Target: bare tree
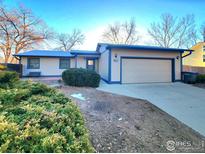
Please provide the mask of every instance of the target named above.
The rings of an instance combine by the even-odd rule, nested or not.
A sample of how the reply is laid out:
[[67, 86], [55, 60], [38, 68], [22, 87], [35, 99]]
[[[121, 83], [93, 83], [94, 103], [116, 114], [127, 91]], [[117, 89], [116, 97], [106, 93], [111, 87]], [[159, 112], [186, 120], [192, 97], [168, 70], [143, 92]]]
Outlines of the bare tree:
[[174, 17], [170, 14], [162, 14], [160, 22], [153, 22], [148, 30], [148, 32], [152, 37], [157, 45], [164, 47], [173, 47], [178, 48], [185, 47], [189, 47], [197, 42], [197, 33], [195, 29], [195, 24], [194, 15], [187, 15], [184, 17], [180, 18]]
[[201, 33], [203, 40], [204, 43], [205, 41], [205, 22], [203, 25], [202, 23], [201, 29]]
[[0, 52], [2, 52], [4, 57], [5, 63], [11, 62], [12, 63], [14, 59], [12, 55], [12, 54], [16, 54], [23, 50], [32, 48], [33, 46], [42, 42], [49, 37], [49, 32], [43, 21], [35, 17], [31, 11], [21, 6], [18, 8], [11, 10], [4, 9], [6, 8], [2, 6], [0, 8]]
[[79, 31], [81, 30], [75, 29], [71, 32], [73, 33], [68, 34], [64, 33], [61, 34], [57, 34], [55, 39], [57, 44], [57, 45], [60, 46], [55, 49], [65, 50], [63, 51], [68, 51], [72, 49], [78, 45], [81, 45], [83, 42], [85, 38], [84, 34], [81, 33], [83, 32]]
[[104, 42], [119, 44], [136, 44], [139, 39], [136, 28], [136, 24], [134, 20], [132, 19], [128, 22], [122, 22], [124, 23], [117, 22], [114, 24], [109, 25], [103, 34], [103, 36], [102, 37]]

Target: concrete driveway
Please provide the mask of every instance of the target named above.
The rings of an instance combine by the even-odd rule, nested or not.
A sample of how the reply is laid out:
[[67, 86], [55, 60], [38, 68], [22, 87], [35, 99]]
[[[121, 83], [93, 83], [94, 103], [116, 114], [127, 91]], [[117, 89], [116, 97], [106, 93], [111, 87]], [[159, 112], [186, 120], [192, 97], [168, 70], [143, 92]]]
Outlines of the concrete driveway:
[[163, 83], [141, 84], [106, 84], [103, 81], [98, 89], [104, 91], [118, 94], [132, 97], [137, 98], [145, 99], [149, 101], [166, 112], [173, 116], [179, 120], [192, 128], [197, 131], [201, 134], [205, 136], [205, 89], [203, 89], [189, 85], [181, 83]]

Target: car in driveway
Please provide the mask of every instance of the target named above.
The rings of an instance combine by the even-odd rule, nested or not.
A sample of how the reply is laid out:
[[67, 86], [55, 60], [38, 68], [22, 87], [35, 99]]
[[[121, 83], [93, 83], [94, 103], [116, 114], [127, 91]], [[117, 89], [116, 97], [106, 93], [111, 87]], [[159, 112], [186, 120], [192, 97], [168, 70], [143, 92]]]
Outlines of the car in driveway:
[[149, 101], [169, 114], [173, 116], [190, 127], [197, 131], [201, 134], [205, 136], [205, 89], [203, 89], [179, 82], [171, 83], [160, 83], [138, 84], [106, 84], [103, 81], [98, 89], [104, 91], [122, 95], [138, 98], [144, 99]]

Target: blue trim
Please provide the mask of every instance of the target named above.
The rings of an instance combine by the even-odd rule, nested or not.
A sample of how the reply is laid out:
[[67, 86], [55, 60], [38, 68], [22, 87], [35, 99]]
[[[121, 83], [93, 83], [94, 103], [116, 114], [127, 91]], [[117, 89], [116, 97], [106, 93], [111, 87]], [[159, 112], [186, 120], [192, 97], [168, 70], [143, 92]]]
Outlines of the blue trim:
[[73, 57], [75, 56], [70, 54], [72, 53], [63, 51], [59, 50], [61, 51], [49, 50], [30, 50], [32, 51], [28, 51], [21, 53], [15, 54], [12, 56], [25, 57], [29, 57], [29, 56], [33, 57], [37, 56], [38, 57]]
[[106, 48], [105, 50], [100, 53], [102, 54], [106, 52], [110, 50]]
[[101, 46], [98, 42], [97, 46], [96, 51], [102, 54], [108, 51], [109, 51], [106, 47], [105, 45], [105, 51], [104, 49], [101, 53], [99, 50]]
[[121, 84], [121, 82], [119, 81], [110, 81], [109, 84]]
[[120, 82], [122, 85], [122, 57], [120, 57]]
[[100, 53], [85, 53], [87, 52], [83, 53], [71, 52], [71, 54], [76, 55], [93, 55], [100, 56]]
[[101, 76], [101, 80], [106, 81], [104, 82], [109, 83], [109, 81], [105, 79], [102, 77]]
[[110, 84], [120, 84], [120, 82], [118, 81], [113, 81], [109, 82], [109, 81], [101, 77], [101, 81], [102, 80], [107, 83]]
[[176, 80], [173, 82], [182, 82], [182, 80]]
[[110, 84], [111, 82], [111, 75], [112, 61], [112, 53], [110, 48], [108, 55], [109, 56], [108, 59], [109, 60], [108, 63], [108, 80]]
[[16, 55], [14, 56], [21, 57], [29, 57], [33, 58], [37, 57], [38, 59], [38, 57], [49, 58], [72, 58], [76, 57], [74, 55], [72, 56], [46, 56], [38, 55], [40, 56], [36, 55]]
[[175, 59], [173, 58], [159, 58], [155, 57], [157, 58], [153, 57], [131, 57], [121, 56], [120, 59], [120, 81], [119, 81], [122, 85], [122, 59], [150, 59], [165, 60], [171, 60], [172, 74], [171, 79], [172, 77], [172, 82], [175, 82]]
[[181, 75], [181, 79], [182, 81], [182, 76], [183, 68], [183, 64], [182, 53], [180, 53], [180, 61], [181, 59], [180, 63]]
[[77, 56], [75, 56], [75, 68], [77, 68]]
[[172, 61], [172, 82], [175, 82], [175, 59], [170, 60]]
[[131, 57], [127, 56], [122, 56], [119, 58], [132, 59], [152, 59], [165, 60], [171, 60], [175, 58], [167, 58], [153, 57], [143, 57], [129, 56]]
[[116, 48], [117, 49], [130, 49], [143, 50], [147, 50], [162, 51], [168, 51], [177, 52], [181, 52], [183, 53], [185, 51], [192, 51], [194, 50], [186, 49], [170, 48], [161, 47], [153, 46], [148, 46], [134, 45], [118, 44], [101, 43], [100, 43], [98, 43], [97, 48], [97, 49], [102, 45], [107, 46], [108, 49]]
[[85, 59], [94, 60], [96, 60], [100, 58], [98, 57], [85, 57]]

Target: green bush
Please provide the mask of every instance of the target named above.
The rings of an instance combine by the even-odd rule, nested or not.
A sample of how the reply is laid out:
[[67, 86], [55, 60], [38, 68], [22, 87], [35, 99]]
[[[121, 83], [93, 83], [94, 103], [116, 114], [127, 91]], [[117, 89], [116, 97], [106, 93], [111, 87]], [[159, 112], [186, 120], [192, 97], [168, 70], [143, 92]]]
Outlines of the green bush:
[[0, 100], [1, 104], [17, 104], [21, 101], [26, 99], [30, 96], [30, 92], [29, 89], [0, 89]]
[[0, 71], [0, 88], [6, 88], [13, 87], [15, 83], [19, 80], [19, 74], [17, 72], [7, 71]]
[[65, 84], [72, 86], [76, 86], [80, 87], [84, 86], [89, 87], [98, 87], [100, 82], [100, 75], [95, 72], [96, 71], [86, 69], [78, 68], [70, 68], [72, 69], [65, 70], [62, 74], [62, 78]]
[[196, 79], [196, 82], [199, 83], [205, 83], [205, 75], [198, 75]]
[[88, 132], [87, 131], [82, 114], [74, 103], [56, 90], [48, 87], [43, 84], [20, 81], [11, 89], [0, 89], [0, 152], [15, 153], [26, 152], [33, 153], [54, 153], [60, 152], [64, 153], [77, 152], [94, 152], [93, 148], [89, 140]]
[[30, 85], [29, 89], [32, 95], [33, 94], [44, 94], [52, 90], [52, 89], [45, 85], [45, 84], [40, 83], [36, 82], [38, 83], [34, 83]]

